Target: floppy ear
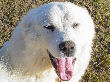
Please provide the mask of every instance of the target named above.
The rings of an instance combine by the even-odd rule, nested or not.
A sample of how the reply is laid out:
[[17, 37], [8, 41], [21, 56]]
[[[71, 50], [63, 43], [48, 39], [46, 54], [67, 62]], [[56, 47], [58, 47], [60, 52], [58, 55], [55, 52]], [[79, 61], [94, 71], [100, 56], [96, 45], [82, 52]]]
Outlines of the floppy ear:
[[32, 28], [32, 23], [30, 21], [29, 23], [26, 21], [22, 23], [22, 28], [24, 32], [28, 33], [31, 29], [29, 28]]
[[[24, 33], [28, 33], [29, 31], [32, 30], [32, 27], [34, 29], [33, 27], [34, 27], [34, 23], [32, 22], [32, 18], [31, 18], [32, 17], [27, 15], [23, 17], [22, 21], [20, 22], [19, 26], [21, 27]], [[30, 29], [31, 28], [31, 29]]]

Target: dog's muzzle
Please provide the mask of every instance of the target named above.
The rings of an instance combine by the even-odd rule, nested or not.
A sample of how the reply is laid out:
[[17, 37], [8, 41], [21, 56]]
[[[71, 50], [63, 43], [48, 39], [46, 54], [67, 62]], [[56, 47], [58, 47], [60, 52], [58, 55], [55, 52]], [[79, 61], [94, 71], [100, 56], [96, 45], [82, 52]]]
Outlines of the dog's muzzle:
[[70, 80], [72, 78], [73, 74], [73, 69], [76, 59], [77, 58], [72, 57], [58, 58], [54, 57], [47, 49], [48, 54], [52, 64], [55, 69], [57, 74], [61, 80], [66, 81]]

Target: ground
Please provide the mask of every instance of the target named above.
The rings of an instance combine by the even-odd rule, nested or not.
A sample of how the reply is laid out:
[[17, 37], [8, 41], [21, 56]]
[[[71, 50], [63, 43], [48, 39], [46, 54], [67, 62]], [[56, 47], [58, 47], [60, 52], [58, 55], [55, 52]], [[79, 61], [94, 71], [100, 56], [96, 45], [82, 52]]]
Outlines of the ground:
[[94, 21], [95, 25], [96, 36], [94, 40], [93, 47], [93, 52], [91, 53], [92, 57], [86, 73], [85, 74], [82, 79], [81, 82], [109, 82], [110, 80], [110, 21], [109, 23], [110, 17], [110, 1], [108, 0], [18, 0], [1, 0], [0, 3], [0, 47], [2, 47], [3, 43], [10, 39], [11, 34], [15, 27], [21, 19], [29, 10], [30, 9], [39, 6], [39, 5], [53, 1], [69, 1], [73, 2], [78, 5], [83, 6], [85, 6], [89, 11]]

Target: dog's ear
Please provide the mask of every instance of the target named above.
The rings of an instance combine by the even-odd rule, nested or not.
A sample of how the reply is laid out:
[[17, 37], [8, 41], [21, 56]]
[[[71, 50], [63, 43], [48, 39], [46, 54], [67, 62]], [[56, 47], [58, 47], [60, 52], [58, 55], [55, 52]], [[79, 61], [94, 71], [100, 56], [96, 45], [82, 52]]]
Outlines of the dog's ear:
[[27, 33], [28, 31], [29, 33], [31, 26], [32, 28], [32, 23], [28, 23], [27, 21], [23, 21], [22, 24], [19, 25], [22, 27], [23, 31]]

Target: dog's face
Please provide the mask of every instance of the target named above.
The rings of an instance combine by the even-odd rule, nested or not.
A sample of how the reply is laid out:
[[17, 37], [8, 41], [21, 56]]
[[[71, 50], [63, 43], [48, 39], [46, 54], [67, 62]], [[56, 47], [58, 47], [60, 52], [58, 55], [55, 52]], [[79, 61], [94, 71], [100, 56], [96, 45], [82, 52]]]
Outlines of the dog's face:
[[[36, 14], [36, 16], [34, 17], [32, 17], [34, 21], [35, 18], [36, 26], [35, 25], [34, 28], [33, 32], [36, 34], [37, 34], [37, 38], [39, 38], [39, 43], [43, 49], [44, 49], [47, 51], [48, 55], [49, 56], [52, 63], [55, 68], [58, 75], [62, 80], [69, 80], [71, 79], [73, 74], [72, 75], [73, 70], [72, 72], [75, 62], [76, 60], [77, 62], [77, 58], [80, 54], [81, 57], [81, 50], [86, 44], [91, 43], [91, 38], [93, 34], [93, 31], [91, 27], [94, 27], [90, 16], [89, 16], [87, 11], [84, 9], [74, 5], [75, 4], [67, 3], [52, 3], [40, 7], [36, 10], [37, 12], [38, 13], [33, 13], [34, 15]], [[29, 19], [31, 20], [31, 18]]]

